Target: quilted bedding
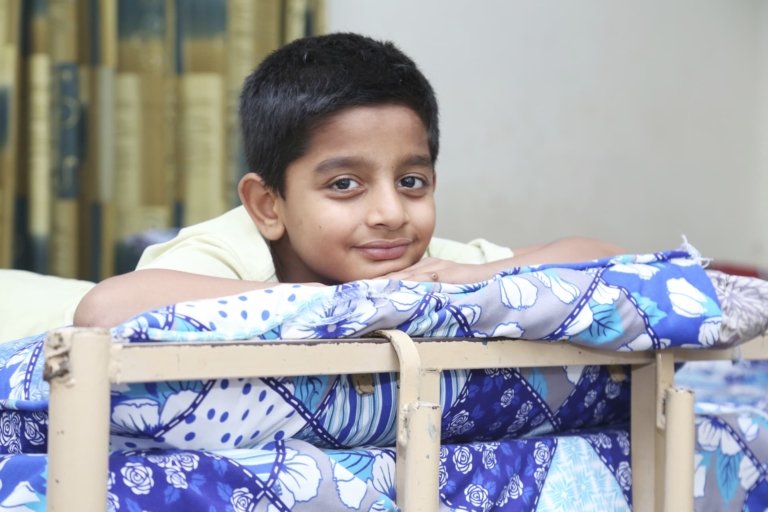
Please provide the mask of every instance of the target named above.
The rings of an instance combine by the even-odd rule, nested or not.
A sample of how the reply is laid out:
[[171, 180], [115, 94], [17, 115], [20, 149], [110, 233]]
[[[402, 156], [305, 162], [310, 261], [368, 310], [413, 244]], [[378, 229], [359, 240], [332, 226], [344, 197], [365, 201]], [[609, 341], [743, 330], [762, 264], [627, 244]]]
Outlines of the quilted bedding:
[[[121, 342], [354, 337], [382, 328], [399, 328], [412, 336], [485, 338], [503, 336], [546, 341], [561, 340], [611, 350], [643, 350], [676, 346], [696, 348], [737, 344], [765, 330], [768, 323], [768, 282], [705, 272], [690, 254], [679, 251], [570, 265], [515, 269], [498, 274], [493, 280], [468, 286], [369, 281], [322, 289], [287, 285], [234, 297], [173, 305], [143, 314], [112, 330], [114, 339]], [[395, 375], [378, 374], [372, 394], [357, 394], [349, 376], [213, 380], [113, 386], [112, 396], [109, 508], [130, 511], [175, 509], [211, 511], [304, 510], [395, 510], [394, 473]], [[625, 368], [560, 367], [535, 369], [498, 369], [443, 372], [441, 389], [442, 437], [440, 476], [441, 506], [446, 510], [631, 510], [631, 475], [627, 429], [630, 379]], [[43, 335], [0, 345], [0, 454], [0, 510], [37, 510], [44, 505], [47, 386], [41, 379]], [[762, 466], [755, 457], [738, 458], [726, 442], [728, 462], [707, 462], [707, 470], [729, 483], [706, 497], [707, 507], [721, 496], [721, 506], [702, 510], [730, 510], [731, 504], [767, 493], [732, 490], [734, 466], [739, 479], [753, 465], [759, 476], [736, 483], [762, 489]], [[704, 434], [718, 429], [698, 427], [699, 446], [715, 446]]]

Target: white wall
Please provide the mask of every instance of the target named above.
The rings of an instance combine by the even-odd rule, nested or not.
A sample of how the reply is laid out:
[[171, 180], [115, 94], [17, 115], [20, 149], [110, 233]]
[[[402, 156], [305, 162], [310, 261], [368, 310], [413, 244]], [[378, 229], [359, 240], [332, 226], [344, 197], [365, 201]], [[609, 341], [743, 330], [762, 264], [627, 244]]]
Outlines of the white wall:
[[618, 2], [607, 0], [486, 0], [479, 2], [452, 0], [328, 0], [328, 30], [353, 31], [393, 41], [417, 62], [437, 91], [441, 107], [442, 148], [438, 163], [438, 235], [464, 241], [478, 236], [512, 246], [535, 244], [578, 233], [617, 242], [631, 251], [647, 252], [677, 247], [683, 232], [706, 256], [768, 265], [768, 208], [757, 203], [760, 196], [768, 205], [768, 151], [760, 151], [759, 136], [768, 143], [768, 129], [759, 128], [759, 105], [768, 104], [768, 93], [759, 91], [760, 75], [768, 87], [768, 59], [761, 74], [761, 28], [768, 31], [768, 8], [761, 11], [761, 0], [637, 0]]

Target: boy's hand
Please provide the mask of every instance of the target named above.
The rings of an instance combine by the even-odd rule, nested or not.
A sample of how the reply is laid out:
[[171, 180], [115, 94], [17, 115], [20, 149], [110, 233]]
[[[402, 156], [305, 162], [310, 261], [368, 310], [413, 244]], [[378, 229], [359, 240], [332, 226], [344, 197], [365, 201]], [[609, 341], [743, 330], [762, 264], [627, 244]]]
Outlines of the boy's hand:
[[616, 256], [625, 252], [621, 247], [596, 240], [578, 237], [569, 237], [549, 244], [515, 249], [514, 257], [485, 264], [463, 264], [432, 258], [427, 258], [406, 269], [383, 276], [386, 279], [421, 282], [438, 282], [454, 284], [469, 284], [489, 280], [497, 273], [510, 268], [534, 265], [564, 263], [592, 260]]
[[405, 269], [381, 277], [385, 279], [419, 282], [436, 282], [456, 284], [468, 284], [487, 280], [500, 270], [489, 264], [464, 264], [433, 258], [425, 258], [412, 266]]

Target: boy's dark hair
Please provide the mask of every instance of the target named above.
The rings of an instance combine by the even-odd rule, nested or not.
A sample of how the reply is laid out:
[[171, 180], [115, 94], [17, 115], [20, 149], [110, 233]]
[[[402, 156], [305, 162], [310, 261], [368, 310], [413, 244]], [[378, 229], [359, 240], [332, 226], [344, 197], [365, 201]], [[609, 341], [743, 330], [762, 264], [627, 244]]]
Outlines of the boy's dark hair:
[[410, 107], [418, 114], [427, 129], [429, 148], [433, 164], [437, 157], [439, 146], [438, 107], [433, 89], [414, 63], [391, 42], [380, 42], [357, 34], [337, 33], [329, 35], [299, 39], [277, 50], [267, 57], [245, 81], [240, 100], [240, 113], [245, 155], [249, 170], [258, 174], [267, 186], [284, 196], [285, 172], [289, 164], [302, 156], [307, 149], [313, 129], [330, 116], [348, 107], [394, 104]]

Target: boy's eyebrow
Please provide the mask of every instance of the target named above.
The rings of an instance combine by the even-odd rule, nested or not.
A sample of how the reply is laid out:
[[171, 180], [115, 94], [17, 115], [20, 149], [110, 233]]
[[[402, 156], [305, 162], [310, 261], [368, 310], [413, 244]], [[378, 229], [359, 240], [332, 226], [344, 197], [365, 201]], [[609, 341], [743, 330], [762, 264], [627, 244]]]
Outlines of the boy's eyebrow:
[[316, 166], [315, 171], [318, 172], [326, 172], [342, 168], [347, 168], [364, 165], [366, 164], [365, 160], [357, 157], [334, 157], [325, 160]]
[[400, 166], [415, 166], [426, 167], [432, 170], [433, 164], [431, 157], [426, 155], [417, 154], [413, 154], [405, 158], [401, 161]]
[[[370, 165], [368, 161], [362, 158], [354, 157], [333, 157], [323, 161], [315, 167], [315, 172], [326, 172], [342, 168], [358, 167]], [[414, 154], [402, 159], [399, 163], [398, 167], [407, 166], [417, 166], [426, 167], [431, 169], [433, 165], [431, 157], [424, 155]]]

